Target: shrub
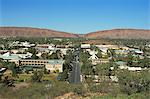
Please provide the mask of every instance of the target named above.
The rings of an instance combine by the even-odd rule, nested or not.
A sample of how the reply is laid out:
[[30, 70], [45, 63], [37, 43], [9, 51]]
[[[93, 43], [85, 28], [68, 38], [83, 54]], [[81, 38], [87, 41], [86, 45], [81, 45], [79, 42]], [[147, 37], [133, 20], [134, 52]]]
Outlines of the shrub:
[[119, 72], [118, 75], [119, 83], [121, 91], [129, 95], [136, 93], [145, 92], [149, 92], [150, 84], [149, 72], [148, 71], [134, 72], [126, 70], [123, 70]]
[[31, 77], [33, 82], [40, 82], [43, 76], [43, 71], [34, 71], [32, 76]]

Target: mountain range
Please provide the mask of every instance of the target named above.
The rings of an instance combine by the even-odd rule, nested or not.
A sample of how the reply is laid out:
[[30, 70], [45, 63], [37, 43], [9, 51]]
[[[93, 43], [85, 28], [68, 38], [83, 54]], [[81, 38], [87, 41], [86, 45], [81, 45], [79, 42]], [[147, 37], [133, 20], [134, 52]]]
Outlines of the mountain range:
[[107, 30], [99, 31], [83, 34], [77, 34], [65, 32], [59, 31], [48, 29], [37, 28], [25, 27], [0, 27], [0, 37], [63, 37], [76, 38], [80, 37], [89, 38], [98, 38], [98, 39], [102, 38], [119, 39], [150, 39], [150, 30], [140, 29], [117, 29]]

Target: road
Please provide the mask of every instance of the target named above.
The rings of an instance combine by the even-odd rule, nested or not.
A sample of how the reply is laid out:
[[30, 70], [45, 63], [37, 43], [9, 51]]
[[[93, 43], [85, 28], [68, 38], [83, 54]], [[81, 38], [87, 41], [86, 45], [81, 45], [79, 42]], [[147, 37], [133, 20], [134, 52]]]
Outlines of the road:
[[79, 56], [80, 52], [79, 49], [75, 49], [74, 54], [73, 52], [73, 57], [74, 57], [72, 61], [71, 60], [72, 71], [70, 73], [69, 82], [72, 83], [76, 84], [81, 82], [80, 75], [81, 74], [80, 67]]

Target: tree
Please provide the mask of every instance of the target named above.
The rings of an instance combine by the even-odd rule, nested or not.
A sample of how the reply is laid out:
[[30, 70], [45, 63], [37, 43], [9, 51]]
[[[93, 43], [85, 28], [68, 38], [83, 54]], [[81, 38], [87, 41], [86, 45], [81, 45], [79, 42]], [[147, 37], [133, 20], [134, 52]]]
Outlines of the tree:
[[93, 75], [94, 74], [93, 71], [93, 67], [91, 63], [91, 61], [87, 60], [89, 61], [84, 62], [81, 67], [81, 70], [82, 74], [86, 75], [84, 76], [89, 75]]
[[131, 52], [129, 54], [128, 52], [127, 60], [127, 64], [128, 66], [132, 66], [133, 64], [133, 58], [134, 58]]
[[98, 58], [102, 58], [102, 52], [98, 47], [94, 46], [92, 47], [91, 48], [91, 49], [97, 51], [98, 52], [97, 55]]
[[50, 56], [49, 53], [44, 53], [40, 56], [44, 59], [61, 59], [62, 58], [61, 51], [59, 50], [55, 51], [57, 52], [53, 52]]
[[37, 50], [34, 48], [30, 48], [26, 51], [33, 54], [37, 54]]
[[150, 82], [150, 77], [149, 79], [150, 72], [148, 71], [135, 72], [126, 70], [122, 70], [118, 72], [117, 76], [119, 80], [119, 83], [121, 91], [128, 94], [129, 95], [134, 94], [132, 93], [145, 92], [149, 92]]
[[82, 49], [80, 52], [80, 62], [83, 62], [84, 63], [89, 59], [90, 55], [86, 50], [85, 53]]
[[114, 49], [109, 49], [108, 48], [107, 53], [109, 57], [114, 57], [116, 54]]
[[150, 66], [150, 59], [145, 56], [144, 55], [144, 59], [141, 59], [139, 64], [142, 68], [143, 67], [149, 68]]
[[58, 80], [63, 81], [68, 81], [69, 76], [68, 75], [68, 70], [66, 68], [63, 72], [58, 75]]
[[5, 78], [4, 76], [3, 84], [8, 87], [14, 87], [14, 79], [12, 77], [8, 76], [6, 76]]
[[98, 50], [97, 56], [98, 58], [102, 58], [102, 51], [100, 50]]
[[114, 62], [116, 57], [116, 54], [114, 49], [108, 49], [107, 51], [107, 55], [112, 58], [110, 59], [112, 60], [109, 60]]
[[68, 50], [66, 56], [64, 57], [65, 59], [65, 61], [63, 65], [63, 72], [58, 76], [60, 76], [60, 80], [63, 81], [68, 81], [68, 79], [69, 75], [68, 75], [71, 70], [72, 70], [72, 66], [70, 65], [71, 61], [73, 58], [73, 52], [70, 50]]
[[57, 50], [56, 52], [58, 59], [61, 59], [63, 57], [62, 54], [61, 50]]
[[41, 57], [43, 58], [41, 59], [48, 59], [49, 56], [48, 53], [42, 53]]
[[30, 48], [26, 51], [32, 53], [31, 59], [38, 59], [40, 57], [36, 56], [37, 52], [38, 51], [34, 48]]
[[34, 71], [32, 76], [31, 77], [32, 81], [35, 82], [41, 82], [41, 80], [43, 76], [43, 71]]
[[31, 57], [31, 59], [39, 59], [38, 55], [37, 57], [36, 54], [33, 54]]
[[111, 75], [110, 72], [111, 74], [110, 68], [110, 64], [104, 63], [102, 64], [100, 64], [96, 65], [95, 69], [96, 73], [99, 77], [99, 79], [105, 80], [106, 75], [107, 76], [110, 76]]
[[58, 59], [57, 53], [53, 52], [48, 58], [49, 59]]
[[17, 72], [16, 68], [17, 68], [15, 63], [9, 62], [5, 62], [4, 65], [6, 68], [12, 71], [12, 75], [13, 77], [17, 77]]

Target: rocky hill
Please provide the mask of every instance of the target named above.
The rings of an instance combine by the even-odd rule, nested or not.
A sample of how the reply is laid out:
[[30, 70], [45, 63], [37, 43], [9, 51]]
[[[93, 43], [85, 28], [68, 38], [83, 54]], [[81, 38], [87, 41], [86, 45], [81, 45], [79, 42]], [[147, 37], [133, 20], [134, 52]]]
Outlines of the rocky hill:
[[136, 29], [115, 29], [111, 30], [108, 30], [100, 31], [89, 33], [84, 35], [84, 37], [89, 38], [104, 38], [119, 39], [117, 38], [122, 39], [150, 39], [150, 30]]
[[0, 37], [74, 37], [72, 38], [78, 37], [78, 35], [70, 33], [58, 31], [47, 29], [34, 28], [24, 27], [0, 27]]
[[90, 33], [84, 34], [85, 35], [81, 34], [76, 34], [64, 32], [58, 31], [47, 29], [36, 28], [22, 27], [0, 27], [0, 37], [68, 37], [75, 38], [79, 37], [92, 38], [104, 38], [119, 39], [117, 38], [122, 39], [150, 39], [150, 30], [136, 29], [116, 29], [110, 30], [98, 31]]

